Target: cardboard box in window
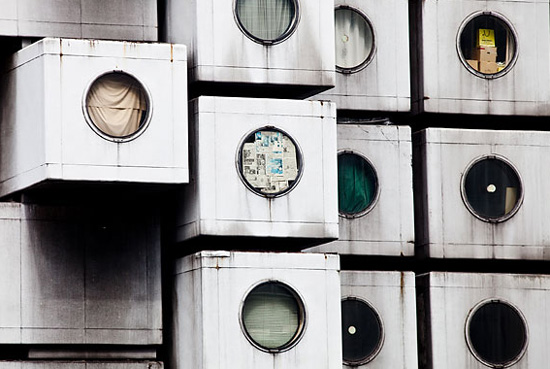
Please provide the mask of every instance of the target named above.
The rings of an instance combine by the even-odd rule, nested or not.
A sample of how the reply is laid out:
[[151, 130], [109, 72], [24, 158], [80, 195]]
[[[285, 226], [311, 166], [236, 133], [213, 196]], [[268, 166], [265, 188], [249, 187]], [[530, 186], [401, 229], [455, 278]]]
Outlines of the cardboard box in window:
[[471, 67], [477, 71], [479, 70], [479, 60], [474, 60], [468, 59], [466, 60], [470, 67]]
[[498, 72], [498, 66], [496, 62], [479, 61], [479, 70], [481, 73], [488, 74], [493, 74]]
[[494, 30], [492, 29], [479, 29], [478, 32], [477, 42], [477, 46], [495, 46], [495, 37]]
[[496, 62], [497, 54], [497, 49], [496, 47], [486, 46], [481, 46], [483, 47], [478, 47], [475, 51], [475, 59], [486, 62]]

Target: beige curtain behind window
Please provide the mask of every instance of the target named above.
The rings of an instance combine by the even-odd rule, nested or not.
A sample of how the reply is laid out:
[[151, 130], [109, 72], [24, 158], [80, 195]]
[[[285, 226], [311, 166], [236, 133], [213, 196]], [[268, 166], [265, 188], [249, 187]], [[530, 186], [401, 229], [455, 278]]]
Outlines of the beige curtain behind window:
[[147, 102], [143, 88], [136, 79], [128, 75], [121, 73], [111, 73], [98, 78], [92, 85], [88, 93], [86, 105], [89, 116], [94, 124], [103, 132], [109, 135], [117, 137], [122, 137], [130, 135], [136, 132], [139, 128], [147, 109]]

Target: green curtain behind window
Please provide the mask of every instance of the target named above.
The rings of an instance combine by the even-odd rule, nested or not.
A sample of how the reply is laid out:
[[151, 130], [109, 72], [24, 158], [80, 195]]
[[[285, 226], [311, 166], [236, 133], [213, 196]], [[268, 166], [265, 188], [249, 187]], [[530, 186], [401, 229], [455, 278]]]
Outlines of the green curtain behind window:
[[357, 155], [351, 154], [340, 154], [338, 157], [338, 190], [339, 208], [340, 212], [347, 214], [355, 214], [363, 211], [373, 202], [377, 189], [377, 183], [374, 171], [367, 161]]

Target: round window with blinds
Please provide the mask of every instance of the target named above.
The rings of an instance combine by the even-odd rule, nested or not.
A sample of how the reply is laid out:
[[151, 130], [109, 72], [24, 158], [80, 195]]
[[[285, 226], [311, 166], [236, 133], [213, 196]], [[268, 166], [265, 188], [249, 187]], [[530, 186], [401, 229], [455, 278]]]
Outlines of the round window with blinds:
[[282, 42], [292, 35], [296, 28], [298, 23], [299, 8], [297, 0], [235, 0], [235, 17], [240, 28], [244, 34], [256, 42], [264, 44], [274, 44]]
[[338, 154], [338, 200], [339, 212], [341, 216], [349, 218], [354, 218], [362, 216], [368, 213], [375, 205], [378, 198], [379, 189], [377, 176], [374, 168], [366, 158], [353, 152], [344, 151]]
[[290, 136], [283, 131], [273, 127], [264, 127], [247, 135], [242, 142], [237, 154], [237, 166], [241, 178], [247, 187], [257, 194], [268, 197], [276, 197], [286, 194], [296, 186], [302, 174], [302, 156], [300, 148]]
[[150, 96], [145, 87], [133, 76], [124, 72], [115, 71], [103, 74], [94, 80], [84, 94], [83, 110], [87, 121], [91, 128], [103, 138], [117, 142], [123, 142], [132, 140], [139, 136], [146, 128], [149, 123], [151, 114], [151, 102]]
[[468, 346], [471, 352], [479, 361], [488, 366], [498, 368], [508, 367], [516, 363], [521, 359], [527, 348], [528, 342], [528, 333], [526, 321], [521, 312], [509, 303], [498, 299], [484, 301], [473, 309], [468, 318], [466, 324], [466, 338]]
[[335, 9], [335, 34], [336, 56], [336, 69], [342, 73], [353, 73], [361, 70], [369, 64], [374, 54], [374, 33], [371, 25], [366, 16], [358, 10], [347, 6], [340, 6]]
[[277, 281], [268, 281], [255, 286], [247, 295], [243, 303], [241, 313], [241, 324], [246, 337], [254, 346], [263, 351], [272, 352], [279, 352], [288, 350], [295, 346], [302, 336], [305, 329], [305, 309], [302, 300], [294, 290], [285, 284]]
[[482, 220], [490, 222], [501, 222], [506, 220], [513, 216], [518, 210], [521, 205], [523, 198], [523, 190], [520, 176], [512, 164], [502, 157], [492, 156], [487, 156], [474, 161], [466, 171], [462, 181], [462, 194], [465, 204], [472, 214]]
[[471, 73], [483, 78], [496, 78], [505, 74], [512, 68], [516, 61], [518, 55], [517, 38], [516, 34], [510, 22], [501, 15], [494, 12], [483, 12], [474, 14], [464, 21], [459, 31], [457, 40], [458, 52], [462, 62]]
[[342, 301], [342, 322], [343, 356], [344, 364], [352, 366], [357, 366], [365, 364], [373, 360], [381, 350], [384, 340], [384, 336], [381, 319], [373, 307], [366, 302], [356, 297], [348, 297]]

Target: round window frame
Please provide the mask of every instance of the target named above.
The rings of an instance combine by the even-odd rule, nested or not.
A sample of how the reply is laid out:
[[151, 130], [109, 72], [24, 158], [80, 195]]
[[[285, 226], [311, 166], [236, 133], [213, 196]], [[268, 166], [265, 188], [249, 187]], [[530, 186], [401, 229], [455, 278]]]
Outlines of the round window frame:
[[[462, 175], [460, 188], [462, 200], [469, 212], [478, 219], [488, 223], [501, 223], [506, 221], [513, 217], [519, 210], [523, 203], [525, 192], [524, 181], [516, 167], [508, 159], [501, 155], [495, 154], [491, 154], [478, 157], [469, 163]], [[466, 184], [466, 179], [473, 166], [484, 160], [500, 160], [511, 168], [517, 177], [521, 188], [521, 193], [513, 209], [508, 213], [500, 217], [492, 218], [485, 217], [481, 215], [472, 207], [467, 198], [465, 186]]]
[[[89, 81], [82, 95], [81, 104], [82, 110], [85, 120], [88, 125], [97, 135], [106, 140], [117, 143], [126, 143], [134, 140], [143, 134], [149, 126], [152, 119], [153, 111], [153, 100], [150, 91], [146, 85], [138, 78], [134, 74], [122, 69], [111, 69], [98, 74]], [[141, 126], [132, 134], [125, 136], [113, 136], [104, 132], [95, 124], [90, 116], [86, 105], [89, 92], [94, 83], [99, 79], [110, 74], [124, 74], [136, 80], [141, 86], [145, 95], [147, 104], [147, 114]]]
[[[243, 334], [252, 346], [261, 351], [268, 353], [280, 353], [288, 351], [297, 346], [303, 337], [307, 329], [308, 318], [307, 308], [304, 299], [295, 287], [286, 282], [276, 279], [264, 279], [250, 286], [241, 300], [239, 308], [239, 322]], [[281, 286], [287, 290], [295, 299], [299, 308], [299, 323], [297, 331], [292, 339], [284, 345], [277, 348], [268, 348], [261, 345], [254, 340], [247, 331], [246, 326], [244, 322], [243, 313], [246, 301], [251, 292], [258, 287], [265, 284], [276, 284]]]
[[[519, 308], [510, 302], [504, 299], [495, 297], [482, 300], [473, 307], [471, 308], [465, 321], [464, 330], [465, 339], [469, 350], [476, 360], [477, 360], [484, 365], [493, 368], [507, 368], [519, 362], [525, 354], [529, 345], [529, 341], [530, 337], [529, 332], [529, 328], [527, 320]], [[490, 363], [481, 357], [474, 348], [469, 335], [470, 324], [473, 317], [478, 310], [484, 306], [491, 303], [501, 303], [506, 305], [518, 314], [523, 323], [525, 330], [525, 342], [519, 354], [513, 359], [503, 364]]]
[[350, 219], [354, 219], [362, 217], [369, 213], [375, 208], [378, 203], [380, 195], [381, 189], [377, 168], [374, 165], [366, 156], [359, 152], [349, 149], [343, 149], [338, 151], [337, 156], [337, 163], [339, 155], [349, 154], [357, 156], [364, 160], [371, 168], [375, 176], [375, 180], [376, 190], [374, 197], [370, 204], [363, 210], [359, 212], [353, 214], [341, 212], [338, 207], [338, 213], [341, 218]]
[[[515, 65], [519, 55], [519, 40], [517, 32], [509, 20], [501, 14], [493, 11], [478, 11], [471, 14], [462, 21], [458, 30], [456, 37], [456, 48], [459, 59], [466, 69], [467, 71], [480, 78], [489, 80], [502, 77], [511, 71]], [[502, 71], [492, 74], [481, 73], [470, 66], [466, 60], [462, 52], [460, 40], [462, 34], [467, 25], [476, 18], [481, 16], [491, 16], [496, 18], [508, 27], [514, 39], [515, 49], [514, 56], [508, 65]]]
[[380, 339], [375, 349], [372, 353], [363, 359], [356, 361], [351, 361], [343, 359], [343, 364], [347, 366], [359, 366], [364, 365], [370, 362], [376, 358], [382, 349], [384, 345], [385, 339], [385, 327], [381, 315], [377, 309], [368, 301], [363, 298], [353, 295], [348, 295], [341, 298], [341, 303], [347, 300], [351, 300], [358, 301], [365, 304], [369, 308], [373, 311], [374, 314], [378, 321], [380, 329]]
[[254, 35], [249, 31], [246, 28], [242, 23], [237, 13], [237, 2], [240, 0], [233, 0], [233, 14], [235, 22], [242, 33], [248, 38], [254, 42], [264, 46], [268, 46], [275, 45], [279, 44], [285, 41], [293, 35], [297, 29], [300, 22], [301, 16], [301, 8], [299, 0], [288, 0], [294, 4], [295, 12], [293, 17], [287, 30], [280, 36], [275, 39], [271, 40], [265, 40], [258, 37]]
[[[237, 147], [235, 163], [237, 172], [240, 179], [247, 188], [255, 194], [265, 198], [278, 198], [286, 195], [296, 188], [302, 178], [305, 166], [304, 157], [302, 150], [297, 141], [283, 129], [270, 125], [267, 125], [251, 130], [242, 137]], [[258, 190], [247, 181], [242, 170], [242, 150], [244, 145], [249, 137], [257, 132], [263, 130], [272, 131], [276, 131], [288, 137], [295, 146], [298, 164], [298, 174], [292, 185], [282, 191], [275, 193], [264, 193]]]
[[356, 13], [363, 18], [369, 27], [372, 33], [373, 44], [370, 52], [367, 58], [360, 64], [354, 67], [348, 68], [344, 68], [339, 66], [335, 64], [336, 71], [342, 74], [346, 75], [353, 74], [359, 72], [367, 67], [372, 61], [376, 53], [377, 47], [377, 37], [372, 23], [369, 19], [367, 15], [361, 10], [351, 6], [342, 4], [335, 7], [334, 12], [340, 9], [344, 9], [352, 11]]

